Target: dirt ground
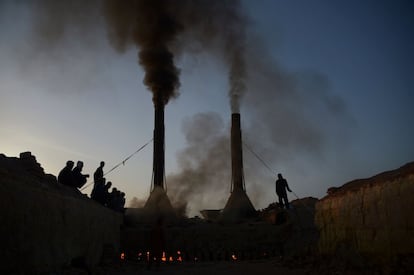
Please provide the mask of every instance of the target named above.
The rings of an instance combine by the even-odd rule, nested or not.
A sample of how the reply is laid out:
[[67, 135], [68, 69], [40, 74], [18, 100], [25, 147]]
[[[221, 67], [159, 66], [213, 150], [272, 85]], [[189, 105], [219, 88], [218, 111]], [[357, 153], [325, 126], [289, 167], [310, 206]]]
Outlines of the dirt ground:
[[106, 274], [111, 275], [150, 274], [191, 275], [227, 275], [260, 274], [279, 274], [294, 275], [311, 274], [304, 269], [292, 269], [285, 267], [283, 267], [276, 263], [271, 261], [252, 261], [250, 262], [236, 262], [194, 263], [172, 264], [163, 264], [158, 267], [154, 266], [149, 270], [147, 266], [138, 264], [130, 264], [122, 265], [118, 268], [102, 268], [96, 271], [96, 274], [102, 275]]
[[[154, 274], [185, 275], [253, 275], [257, 274], [272, 275], [274, 274], [287, 275], [371, 275], [380, 273], [369, 271], [353, 271], [341, 270], [335, 267], [325, 268], [320, 269], [310, 265], [303, 265], [302, 263], [300, 268], [293, 263], [282, 263], [276, 257], [271, 259], [247, 261], [224, 262], [200, 262], [190, 263], [162, 264], [158, 267], [154, 266], [149, 269], [145, 263], [131, 263], [124, 262], [119, 265], [108, 267], [100, 267], [95, 269], [91, 274], [102, 275], [138, 275]], [[83, 274], [89, 274], [85, 271], [77, 270], [66, 272], [62, 275]]]

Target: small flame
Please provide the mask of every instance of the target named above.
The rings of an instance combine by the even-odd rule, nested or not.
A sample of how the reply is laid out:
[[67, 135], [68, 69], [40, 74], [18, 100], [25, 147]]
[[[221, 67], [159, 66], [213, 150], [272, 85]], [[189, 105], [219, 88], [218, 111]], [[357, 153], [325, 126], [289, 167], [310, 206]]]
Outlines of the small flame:
[[125, 260], [125, 254], [123, 251], [120, 255], [120, 259], [123, 260]]
[[165, 262], [167, 261], [166, 255], [167, 254], [163, 251], [161, 259], [164, 263]]
[[177, 251], [177, 256], [178, 254], [177, 259], [177, 261], [182, 262], [182, 260], [181, 251]]
[[172, 256], [169, 257], [169, 262], [173, 262], [174, 260]]
[[237, 260], [237, 256], [235, 254], [231, 254], [233, 255], [231, 256], [233, 260]]

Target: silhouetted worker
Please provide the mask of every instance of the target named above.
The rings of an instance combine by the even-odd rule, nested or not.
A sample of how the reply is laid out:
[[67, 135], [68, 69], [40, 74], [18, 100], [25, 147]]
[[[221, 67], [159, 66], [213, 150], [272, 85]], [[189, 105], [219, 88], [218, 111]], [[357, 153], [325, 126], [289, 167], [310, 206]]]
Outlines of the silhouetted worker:
[[83, 168], [83, 162], [81, 161], [77, 161], [76, 167], [72, 170], [73, 180], [73, 187], [80, 188], [87, 182], [87, 178], [90, 176], [87, 174], [83, 174], [81, 173]]
[[66, 163], [66, 165], [59, 173], [58, 178], [58, 182], [64, 185], [71, 186], [73, 186], [73, 178], [72, 171], [74, 164], [74, 162], [70, 160], [69, 159]]
[[284, 208], [289, 209], [289, 205], [286, 189], [290, 192], [292, 192], [288, 185], [287, 180], [282, 177], [282, 174], [279, 173], [278, 175], [278, 179], [276, 181], [276, 194], [278, 195], [279, 205], [282, 207], [280, 208], [286, 207]]
[[101, 161], [99, 166], [94, 173], [94, 185], [91, 194], [91, 198], [95, 200], [97, 200], [97, 197], [100, 195], [96, 193], [98, 193], [102, 191], [105, 183], [104, 180], [103, 175], [104, 177], [103, 168], [106, 162], [102, 161]]
[[98, 202], [103, 205], [105, 205], [106, 198], [105, 187], [106, 180], [107, 179], [103, 178], [95, 184], [94, 183], [94, 187], [91, 193], [91, 199], [92, 199]]
[[104, 186], [103, 195], [104, 205], [107, 206], [108, 206], [111, 198], [111, 192], [110, 194], [109, 190], [112, 185], [112, 182], [108, 181]]
[[104, 175], [103, 170], [103, 166], [104, 168], [105, 162], [103, 161], [101, 161], [99, 166], [94, 173], [94, 183], [96, 184], [98, 182], [102, 181]]
[[119, 211], [123, 213], [125, 212], [125, 204], [126, 200], [125, 197], [125, 193], [123, 192], [121, 192], [121, 196], [119, 206]]
[[108, 197], [107, 206], [113, 210], [116, 210], [119, 198], [119, 190], [118, 192], [117, 188], [113, 187], [112, 190], [112, 192], [108, 194]]

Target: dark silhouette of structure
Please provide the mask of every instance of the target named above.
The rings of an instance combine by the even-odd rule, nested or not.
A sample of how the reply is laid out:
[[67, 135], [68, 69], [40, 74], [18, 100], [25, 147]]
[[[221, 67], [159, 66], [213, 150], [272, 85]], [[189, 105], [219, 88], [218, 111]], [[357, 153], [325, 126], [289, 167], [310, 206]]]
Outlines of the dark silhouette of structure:
[[69, 186], [73, 186], [73, 176], [72, 171], [74, 164], [74, 162], [70, 160], [69, 159], [66, 163], [66, 166], [59, 172], [58, 177], [58, 182], [64, 185]]
[[246, 192], [244, 181], [243, 163], [242, 142], [240, 115], [239, 113], [232, 113], [231, 136], [231, 153], [232, 175], [232, 180], [231, 185], [232, 189], [231, 194], [221, 214], [220, 220], [227, 222], [239, 222], [248, 219], [256, 218], [257, 213]]
[[150, 251], [148, 264], [148, 268], [149, 270], [154, 262], [155, 262], [156, 266], [159, 266], [161, 262], [161, 259], [163, 255], [163, 251], [165, 251], [166, 244], [165, 241], [164, 222], [162, 217], [161, 215], [157, 218], [156, 222], [150, 232]]
[[162, 214], [165, 218], [163, 222], [167, 223], [176, 220], [176, 214], [167, 195], [165, 188], [165, 129], [164, 120], [165, 98], [158, 96], [153, 99], [154, 103], [154, 133], [153, 144], [154, 148], [153, 155], [153, 185], [149, 197], [144, 205], [146, 216], [144, 219], [148, 222], [155, 222], [156, 216]]
[[287, 190], [290, 192], [292, 192], [288, 185], [287, 181], [279, 172], [278, 177], [278, 178], [276, 181], [276, 193], [278, 197], [280, 207], [283, 208], [289, 209], [289, 203], [286, 191]]
[[164, 115], [164, 111], [165, 105], [163, 101], [160, 95], [154, 105], [155, 110], [154, 115], [154, 137], [153, 172], [154, 187], [158, 186], [164, 189], [164, 183], [165, 161], [165, 154], [164, 150], [165, 144], [165, 136]]

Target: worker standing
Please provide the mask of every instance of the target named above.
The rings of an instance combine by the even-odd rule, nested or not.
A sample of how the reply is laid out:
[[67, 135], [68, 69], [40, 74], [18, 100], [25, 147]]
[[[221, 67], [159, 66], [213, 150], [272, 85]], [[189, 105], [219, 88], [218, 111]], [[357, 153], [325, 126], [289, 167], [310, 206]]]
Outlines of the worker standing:
[[286, 190], [287, 190], [290, 192], [292, 192], [288, 185], [287, 180], [284, 178], [283, 177], [281, 173], [277, 174], [278, 178], [276, 181], [276, 193], [278, 197], [280, 207], [283, 208], [289, 209], [289, 203]]

